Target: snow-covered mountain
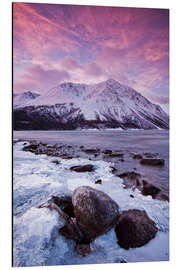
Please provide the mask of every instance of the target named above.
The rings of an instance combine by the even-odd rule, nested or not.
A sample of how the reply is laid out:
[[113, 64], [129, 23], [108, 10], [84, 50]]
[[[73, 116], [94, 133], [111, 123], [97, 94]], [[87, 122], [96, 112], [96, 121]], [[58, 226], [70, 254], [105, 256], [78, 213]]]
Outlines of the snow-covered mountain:
[[21, 94], [16, 94], [18, 93], [13, 94], [13, 104], [14, 108], [21, 107], [25, 105], [25, 104], [31, 100], [35, 99], [40, 96], [40, 94], [29, 91], [27, 91]]
[[160, 106], [152, 103], [146, 98], [130, 87], [121, 84], [112, 79], [96, 84], [91, 85], [72, 83], [70, 82], [61, 84], [49, 90], [46, 94], [29, 99], [24, 105], [23, 102], [14, 108], [14, 129], [65, 129], [88, 128], [111, 128], [120, 127], [124, 129], [133, 128], [152, 129], [159, 128], [168, 129], [169, 125], [169, 116], [164, 112]]

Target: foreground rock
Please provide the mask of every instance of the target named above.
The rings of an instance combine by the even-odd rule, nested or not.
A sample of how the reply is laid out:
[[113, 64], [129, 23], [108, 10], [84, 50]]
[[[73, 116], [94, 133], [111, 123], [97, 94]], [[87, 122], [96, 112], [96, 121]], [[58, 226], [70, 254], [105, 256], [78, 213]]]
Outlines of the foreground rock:
[[118, 239], [118, 242], [119, 246], [125, 249], [140, 247], [144, 245], [154, 238], [158, 230], [156, 226], [155, 227], [155, 222], [151, 220], [148, 216], [145, 211], [142, 211], [133, 209], [133, 210], [124, 211], [122, 215], [121, 215], [118, 223], [115, 228], [115, 232]]
[[108, 195], [101, 191], [95, 189], [88, 186], [81, 186], [76, 189], [73, 194], [72, 198], [72, 202], [74, 207], [74, 211], [77, 222], [80, 229], [83, 233], [87, 242], [91, 242], [95, 238], [100, 235], [106, 232], [116, 225], [118, 221], [119, 217], [119, 207], [116, 202], [111, 199]]
[[140, 163], [143, 165], [158, 166], [164, 166], [165, 164], [165, 163], [164, 159], [154, 158], [145, 158], [141, 159]]
[[85, 164], [87, 165], [78, 166], [74, 166], [69, 169], [76, 172], [90, 172], [94, 171], [94, 166], [91, 164]]

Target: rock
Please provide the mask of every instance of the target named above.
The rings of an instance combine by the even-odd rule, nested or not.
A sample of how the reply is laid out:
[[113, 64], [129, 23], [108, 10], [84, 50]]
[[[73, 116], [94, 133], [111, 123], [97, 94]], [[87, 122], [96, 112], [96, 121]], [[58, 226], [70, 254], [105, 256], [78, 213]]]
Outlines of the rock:
[[76, 172], [90, 172], [94, 171], [94, 166], [90, 164], [85, 165], [79, 166], [74, 166], [69, 169]]
[[165, 194], [163, 193], [161, 194], [160, 195], [160, 199], [164, 201], [169, 201], [169, 197]]
[[91, 251], [90, 244], [77, 244], [75, 249], [77, 253], [78, 254], [84, 257], [90, 253]]
[[118, 222], [119, 216], [119, 207], [116, 202], [111, 199], [107, 194], [101, 191], [95, 189], [88, 186], [80, 186], [73, 192], [72, 201], [74, 207], [74, 211], [77, 222], [80, 229], [83, 233], [88, 242], [100, 235], [106, 232], [112, 228]]
[[87, 154], [96, 154], [101, 151], [98, 149], [83, 149], [83, 151]]
[[133, 159], [142, 159], [142, 155], [138, 154], [133, 154]]
[[100, 179], [99, 179], [95, 181], [95, 184], [102, 184], [102, 180]]
[[158, 193], [160, 193], [161, 190], [153, 185], [149, 183], [145, 180], [142, 181], [143, 185], [143, 188], [141, 193], [146, 196], [149, 195], [151, 195], [154, 199]]
[[133, 209], [133, 210], [124, 211], [122, 215], [121, 215], [118, 223], [115, 228], [115, 232], [117, 237], [119, 246], [125, 249], [140, 247], [144, 245], [154, 238], [158, 230], [156, 226], [155, 227], [155, 222], [151, 220], [148, 216], [145, 211], [142, 211]]
[[56, 163], [54, 164], [59, 165], [60, 163], [60, 161], [58, 160], [52, 160], [52, 163]]
[[134, 189], [140, 185], [139, 179], [141, 176], [141, 174], [133, 171], [129, 171], [131, 172], [125, 172], [121, 174], [115, 175], [123, 179], [123, 182], [126, 188], [132, 188]]
[[59, 197], [55, 196], [52, 196], [53, 202], [59, 207], [70, 217], [75, 217], [74, 214], [74, 208], [72, 204], [72, 197], [68, 196], [63, 196]]
[[117, 172], [117, 169], [112, 166], [109, 167], [112, 169], [111, 171], [113, 174]]
[[159, 153], [149, 153], [147, 152], [142, 154], [147, 158], [153, 158], [159, 155], [157, 154]]
[[158, 166], [164, 166], [165, 162], [164, 159], [154, 158], [144, 158], [142, 159], [141, 159], [140, 163], [143, 165]]
[[38, 144], [30, 144], [30, 145], [23, 147], [23, 151], [29, 151], [34, 153], [34, 151], [35, 153], [38, 148]]
[[104, 154], [104, 156], [102, 157], [107, 158], [123, 158], [124, 154], [122, 153], [113, 153], [109, 154]]
[[119, 160], [122, 162], [124, 162], [124, 159]]
[[112, 150], [106, 149], [102, 152], [105, 154], [112, 154]]
[[137, 173], [133, 171], [129, 171], [131, 172], [125, 172], [121, 174], [117, 175], [117, 176], [121, 178], [125, 178], [132, 179], [133, 180], [138, 178], [141, 177], [141, 174]]
[[130, 197], [133, 198], [134, 198], [134, 195], [130, 194]]
[[59, 158], [66, 159], [72, 159], [73, 157], [67, 154], [63, 154], [59, 156], [61, 157]]

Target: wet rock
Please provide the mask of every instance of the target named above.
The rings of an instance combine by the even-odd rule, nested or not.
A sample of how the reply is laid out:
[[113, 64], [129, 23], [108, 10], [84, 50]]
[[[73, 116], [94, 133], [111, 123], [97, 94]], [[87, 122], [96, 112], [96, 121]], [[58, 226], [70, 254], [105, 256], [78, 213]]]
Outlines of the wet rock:
[[145, 211], [142, 211], [133, 209], [133, 210], [124, 211], [122, 215], [120, 216], [119, 221], [115, 228], [115, 232], [117, 237], [119, 246], [125, 249], [140, 247], [144, 245], [154, 238], [158, 230], [156, 226], [155, 227], [155, 222], [150, 219]]
[[100, 150], [98, 149], [83, 149], [83, 151], [87, 154], [96, 154], [100, 152]]
[[102, 157], [107, 158], [123, 158], [124, 154], [122, 153], [114, 153], [116, 152], [109, 154], [104, 154], [104, 156]]
[[134, 154], [132, 155], [133, 159], [142, 159], [143, 158], [142, 155], [138, 154]]
[[119, 207], [116, 202], [111, 199], [107, 194], [101, 191], [95, 189], [88, 186], [80, 186], [73, 192], [72, 201], [74, 207], [74, 211], [77, 222], [79, 227], [85, 236], [87, 240], [93, 239], [98, 236], [106, 232], [112, 228], [118, 222], [119, 216]]
[[133, 171], [129, 171], [131, 172], [125, 172], [121, 174], [115, 175], [123, 179], [123, 182], [125, 186], [125, 188], [131, 188], [135, 189], [136, 187], [140, 186], [140, 182], [139, 179], [141, 176], [141, 174]]
[[121, 178], [125, 178], [132, 179], [133, 180], [138, 178], [142, 176], [141, 175], [140, 173], [133, 172], [135, 171], [131, 171], [129, 172], [125, 172], [121, 174], [117, 175], [117, 176]]
[[151, 195], [154, 199], [158, 193], [160, 193], [161, 190], [155, 186], [149, 183], [145, 180], [142, 181], [143, 185], [142, 194], [146, 196], [149, 195]]
[[94, 171], [94, 166], [90, 164], [85, 164], [87, 165], [78, 166], [74, 166], [69, 169], [76, 172], [90, 172]]
[[66, 159], [72, 159], [73, 157], [67, 154], [58, 155], [61, 157], [59, 158]]
[[143, 165], [156, 166], [164, 166], [165, 164], [165, 163], [164, 159], [154, 158], [145, 158], [141, 159], [140, 163]]
[[159, 155], [157, 154], [159, 153], [149, 153], [147, 152], [142, 154], [147, 158], [153, 158]]
[[112, 154], [112, 150], [106, 149], [103, 151], [103, 153], [108, 155], [111, 154]]
[[168, 195], [167, 195], [163, 193], [161, 194], [160, 195], [160, 200], [167, 201], [169, 201], [169, 199]]
[[99, 179], [95, 181], [95, 184], [102, 184], [102, 180], [100, 179]]
[[75, 248], [75, 249], [77, 253], [78, 254], [84, 257], [88, 255], [90, 252], [91, 254], [91, 251], [90, 244], [77, 244]]
[[117, 169], [112, 166], [110, 166], [111, 170], [111, 171], [113, 174], [117, 172]]
[[52, 164], [53, 163], [57, 165], [61, 164], [60, 163], [60, 161], [56, 159], [57, 160], [52, 160]]
[[52, 196], [53, 202], [59, 207], [70, 217], [75, 217], [74, 212], [74, 208], [72, 202], [72, 197], [68, 196], [62, 196], [60, 197], [56, 196]]
[[38, 144], [30, 144], [30, 145], [23, 147], [23, 151], [29, 151], [34, 153], [34, 151], [35, 153], [38, 148]]

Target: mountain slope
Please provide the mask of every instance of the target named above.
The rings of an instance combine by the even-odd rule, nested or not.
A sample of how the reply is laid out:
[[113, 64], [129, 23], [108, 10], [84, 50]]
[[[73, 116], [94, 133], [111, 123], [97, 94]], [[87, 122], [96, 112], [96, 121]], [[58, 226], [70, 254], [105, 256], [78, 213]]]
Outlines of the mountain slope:
[[169, 116], [162, 110], [160, 106], [152, 103], [132, 88], [123, 85], [112, 79], [107, 80], [107, 81], [92, 85], [69, 83], [63, 83], [58, 86], [51, 89], [44, 95], [30, 100], [18, 107], [14, 108], [14, 129], [42, 129], [65, 129], [88, 128], [93, 128], [120, 127], [124, 129], [131, 128], [153, 129], [158, 128], [168, 129]]
[[13, 102], [14, 104], [13, 103], [14, 108], [21, 107], [23, 106], [31, 100], [33, 100], [40, 96], [40, 94], [29, 91], [25, 92], [21, 94], [14, 94], [13, 97]]

